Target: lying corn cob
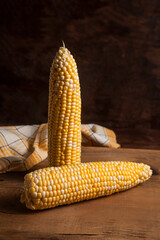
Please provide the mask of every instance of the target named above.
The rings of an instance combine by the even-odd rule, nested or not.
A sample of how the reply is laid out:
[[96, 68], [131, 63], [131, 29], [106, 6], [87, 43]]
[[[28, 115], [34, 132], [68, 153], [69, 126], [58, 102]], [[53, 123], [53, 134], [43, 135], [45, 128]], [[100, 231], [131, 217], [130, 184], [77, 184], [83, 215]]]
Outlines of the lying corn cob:
[[48, 120], [48, 158], [50, 166], [59, 166], [63, 165], [68, 164], [80, 163], [81, 153], [81, 104], [80, 87], [79, 80], [76, 63], [73, 57], [70, 53], [68, 49], [63, 46], [58, 51], [52, 65], [51, 69], [49, 87], [49, 97]]
[[24, 191], [21, 196], [21, 202], [25, 202], [27, 208], [34, 210], [50, 208], [65, 204], [69, 204], [85, 200], [96, 198], [102, 196], [109, 195], [113, 193], [126, 190], [139, 184], [150, 178], [152, 171], [148, 165], [135, 163], [131, 162], [92, 162], [88, 163], [76, 164], [71, 165], [67, 165], [59, 167], [53, 167], [41, 169], [35, 171], [30, 173], [25, 176], [24, 187]]

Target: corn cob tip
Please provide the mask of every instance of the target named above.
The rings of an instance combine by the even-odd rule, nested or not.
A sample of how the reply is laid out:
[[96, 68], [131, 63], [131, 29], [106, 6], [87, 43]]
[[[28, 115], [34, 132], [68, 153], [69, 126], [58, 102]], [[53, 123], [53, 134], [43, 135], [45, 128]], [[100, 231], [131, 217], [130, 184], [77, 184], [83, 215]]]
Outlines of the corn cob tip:
[[53, 167], [42, 169], [37, 170], [26, 175], [24, 182], [24, 191], [21, 198], [21, 202], [25, 202], [27, 208], [34, 210], [50, 208], [55, 207], [59, 205], [69, 204], [85, 200], [97, 198], [102, 196], [111, 195], [111, 194], [129, 189], [149, 179], [152, 175], [152, 171], [148, 165], [142, 163], [126, 162], [91, 162], [89, 163], [75, 164], [58, 167]]
[[63, 40], [62, 41], [63, 48], [65, 48], [65, 44]]

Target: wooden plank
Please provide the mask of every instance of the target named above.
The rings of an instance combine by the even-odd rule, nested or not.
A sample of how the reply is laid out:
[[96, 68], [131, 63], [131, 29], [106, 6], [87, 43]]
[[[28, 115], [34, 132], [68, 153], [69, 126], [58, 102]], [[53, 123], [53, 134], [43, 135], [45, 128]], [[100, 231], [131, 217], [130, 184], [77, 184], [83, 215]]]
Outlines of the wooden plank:
[[44, 211], [33, 212], [28, 210], [19, 202], [20, 188], [18, 187], [13, 189], [12, 187], [5, 189], [1, 188], [0, 207], [1, 205], [0, 215], [1, 219], [0, 236], [1, 240], [6, 238], [4, 237], [12, 235], [15, 240], [19, 235], [23, 238], [31, 238], [34, 236], [35, 239], [44, 238], [48, 239], [54, 236], [58, 236], [58, 239], [63, 239], [61, 235], [65, 234], [65, 239], [69, 239], [75, 237], [76, 235], [83, 236], [87, 239], [97, 236], [107, 237], [110, 239], [132, 239], [137, 238], [154, 239], [158, 239], [160, 231], [159, 206], [159, 201], [160, 193], [159, 189], [160, 180], [160, 176], [156, 175], [149, 181], [131, 190], [111, 196], [79, 203], [68, 206], [63, 206]]
[[[160, 150], [156, 150], [138, 149], [122, 149], [124, 148], [117, 149], [113, 149], [102, 147], [82, 147], [82, 162], [97, 161], [132, 161], [145, 163], [151, 166], [155, 174], [160, 174], [160, 163], [159, 165], [160, 157]], [[32, 168], [32, 170], [39, 168], [47, 167], [48, 162], [45, 160], [39, 164], [35, 167]]]
[[93, 121], [100, 124], [105, 124], [109, 127], [154, 128], [160, 129], [160, 110], [159, 112], [160, 98], [159, 90], [160, 82], [160, 34], [159, 14], [160, 4], [159, 0], [148, 1], [144, 0], [115, 1], [103, 0], [81, 1], [75, 0], [70, 3], [70, 0], [60, 1], [32, 1], [6, 0], [0, 2], [0, 13], [1, 21], [0, 30], [1, 34], [0, 43], [0, 48], [1, 52], [0, 59], [0, 87], [1, 91], [0, 100], [1, 117], [0, 120], [1, 124], [5, 123], [12, 124], [30, 124], [43, 122], [47, 121], [48, 84], [49, 72], [52, 60], [62, 40], [63, 39], [77, 61], [80, 77], [83, 103], [82, 108], [83, 115], [82, 119], [84, 123]]
[[[58, 240], [75, 239], [82, 239], [86, 240], [93, 239], [113, 239], [117, 240], [126, 239], [160, 239], [160, 206], [159, 202], [160, 196], [160, 184], [159, 165], [158, 160], [160, 151], [123, 149], [113, 150], [109, 150], [102, 148], [92, 148], [83, 148], [82, 155], [83, 160], [87, 161], [94, 160], [111, 160], [113, 157], [119, 160], [146, 161], [151, 163], [155, 168], [156, 174], [148, 181], [130, 190], [110, 196], [66, 206], [61, 206], [53, 209], [33, 212], [25, 208], [25, 206], [20, 203], [19, 199], [23, 184], [23, 177], [25, 173], [11, 173], [0, 175], [0, 239], [14, 239], [54, 239]], [[35, 168], [38, 168], [47, 165], [47, 161], [45, 161]]]
[[151, 149], [160, 149], [160, 130], [152, 129], [141, 129], [137, 128], [139, 129], [114, 129], [117, 137], [118, 142], [121, 144], [121, 147], [126, 148]]

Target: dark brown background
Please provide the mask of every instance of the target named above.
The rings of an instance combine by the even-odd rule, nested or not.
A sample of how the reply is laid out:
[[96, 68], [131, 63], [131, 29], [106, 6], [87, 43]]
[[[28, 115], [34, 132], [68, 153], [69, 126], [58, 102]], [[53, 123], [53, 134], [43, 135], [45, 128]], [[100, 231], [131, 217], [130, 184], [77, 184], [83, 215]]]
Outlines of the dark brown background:
[[160, 129], [160, 10], [160, 0], [111, 0], [80, 0], [44, 0], [0, 0], [0, 32], [1, 32], [0, 43], [0, 124], [29, 124], [47, 122], [48, 89], [49, 71], [53, 57], [61, 44], [61, 40], [64, 40], [68, 49], [70, 49], [76, 60], [78, 65], [82, 92], [82, 122], [93, 122], [101, 124], [114, 128], [154, 128]]

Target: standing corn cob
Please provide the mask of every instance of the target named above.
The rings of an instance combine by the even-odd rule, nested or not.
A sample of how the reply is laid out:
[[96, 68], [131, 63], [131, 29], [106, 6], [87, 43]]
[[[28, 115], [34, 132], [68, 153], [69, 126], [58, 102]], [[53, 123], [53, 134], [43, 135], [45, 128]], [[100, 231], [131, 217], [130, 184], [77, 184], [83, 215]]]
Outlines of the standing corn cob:
[[81, 156], [81, 104], [80, 87], [79, 80], [76, 63], [73, 57], [70, 53], [68, 49], [63, 46], [58, 51], [52, 65], [50, 74], [49, 93], [49, 98], [48, 121], [48, 158], [50, 166], [62, 166], [60, 165], [79, 163]]
[[62, 167], [54, 167], [42, 169], [37, 170], [26, 175], [24, 185], [24, 191], [21, 197], [21, 202], [25, 202], [27, 207], [33, 210], [51, 208], [59, 205], [68, 204], [112, 194], [113, 193], [126, 190], [139, 184], [150, 178], [152, 171], [148, 165], [135, 163], [131, 162], [93, 162], [91, 163], [86, 163], [61, 166]]

